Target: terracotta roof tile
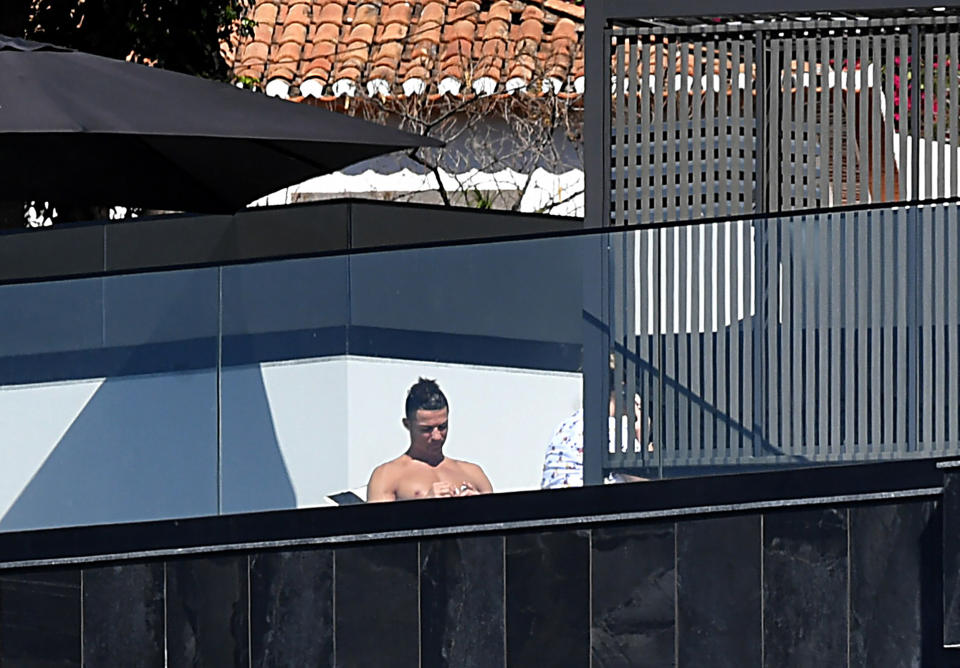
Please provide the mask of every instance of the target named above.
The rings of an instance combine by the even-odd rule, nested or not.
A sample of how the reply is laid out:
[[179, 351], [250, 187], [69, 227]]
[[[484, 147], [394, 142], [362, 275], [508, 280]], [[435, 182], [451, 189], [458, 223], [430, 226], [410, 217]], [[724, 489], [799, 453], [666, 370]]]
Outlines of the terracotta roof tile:
[[554, 39], [564, 38], [576, 41], [576, 25], [570, 18], [561, 18], [556, 24], [553, 30], [552, 37]]
[[451, 7], [447, 19], [450, 22], [466, 18], [476, 21], [480, 14], [481, 10], [480, 3], [470, 0], [462, 0], [458, 3], [450, 3]]
[[301, 3], [291, 4], [285, 19], [285, 24], [299, 23], [309, 27], [311, 20], [311, 5], [307, 2], [299, 2]]
[[544, 16], [543, 10], [538, 6], [534, 4], [526, 4], [521, 14], [521, 21], [533, 20], [542, 23]]
[[427, 28], [427, 24], [436, 24], [433, 27], [442, 25], [444, 21], [444, 2], [434, 1], [427, 1], [424, 5], [419, 18], [420, 27]]
[[258, 23], [254, 28], [253, 42], [265, 44], [269, 46], [273, 43], [273, 37], [275, 24], [267, 23]]
[[279, 9], [275, 3], [271, 2], [261, 2], [254, 9], [251, 17], [258, 25], [263, 24], [272, 26], [276, 21]]
[[343, 17], [343, 7], [337, 3], [333, 2], [329, 2], [320, 7], [319, 18], [320, 23], [331, 23], [338, 26], [342, 25]]
[[314, 37], [314, 42], [328, 42], [335, 45], [339, 40], [341, 28], [338, 24], [332, 23], [323, 23], [318, 27]]
[[507, 2], [507, 0], [500, 0], [493, 3], [487, 15], [487, 22], [497, 20], [509, 23], [511, 20], [511, 3]]
[[[262, 86], [277, 78], [289, 82], [295, 96], [297, 87], [311, 80], [310, 94], [324, 96], [370, 90], [380, 94], [404, 95], [401, 85], [414, 78], [423, 81], [427, 95], [450, 90], [459, 95], [472, 95], [474, 81], [484, 79], [478, 90], [506, 94], [520, 89], [539, 94], [541, 80], [552, 77], [562, 93], [575, 94], [575, 79], [583, 77], [583, 7], [566, 0], [255, 0], [250, 15], [256, 23], [252, 37], [239, 38], [232, 67], [237, 75], [257, 79]], [[456, 85], [438, 88], [440, 82], [453, 78]], [[421, 89], [419, 84], [405, 90], [410, 94]]]
[[382, 79], [391, 82], [393, 81], [396, 73], [396, 69], [388, 65], [376, 65], [371, 70], [370, 80]]
[[349, 45], [359, 42], [365, 45], [369, 45], [373, 43], [374, 29], [374, 25], [367, 23], [360, 23], [356, 22], [353, 26], [345, 42]]
[[388, 9], [382, 20], [386, 25], [395, 24], [401, 25], [405, 27], [409, 27], [413, 9], [412, 5], [405, 1], [401, 0]]
[[448, 43], [460, 40], [472, 41], [476, 32], [476, 24], [470, 20], [460, 19], [448, 25], [448, 29], [444, 34], [444, 38]]
[[404, 80], [415, 78], [426, 79], [429, 75], [429, 70], [422, 66], [418, 65], [411, 65], [407, 71]]
[[306, 42], [307, 30], [307, 25], [300, 23], [288, 23], [284, 25], [278, 41], [281, 47], [292, 44], [296, 46], [299, 51]]
[[456, 40], [445, 43], [440, 53], [441, 68], [445, 75], [450, 75], [445, 70], [452, 60], [460, 70], [462, 72], [465, 67], [469, 67], [470, 55], [472, 43], [467, 40]]

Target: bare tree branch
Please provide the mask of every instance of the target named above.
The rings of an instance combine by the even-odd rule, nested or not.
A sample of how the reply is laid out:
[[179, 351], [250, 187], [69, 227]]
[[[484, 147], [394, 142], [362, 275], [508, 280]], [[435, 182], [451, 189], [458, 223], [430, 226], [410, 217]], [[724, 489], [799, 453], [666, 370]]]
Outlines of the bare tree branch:
[[[533, 174], [540, 167], [548, 174], [563, 174], [582, 167], [582, 136], [583, 112], [580, 98], [571, 99], [552, 94], [541, 94], [534, 90], [487, 96], [476, 95], [467, 85], [462, 96], [438, 96], [433, 93], [407, 96], [364, 95], [363, 89], [349, 108], [349, 112], [380, 123], [392, 125], [444, 141], [444, 148], [419, 148], [405, 154], [413, 164], [436, 178], [436, 193], [444, 205], [465, 204], [521, 211], [525, 197], [539, 183]], [[550, 211], [572, 199], [563, 195], [559, 188], [546, 188], [537, 204], [542, 210]], [[416, 199], [416, 193], [395, 193], [386, 196], [392, 199]], [[518, 177], [505, 179], [496, 176], [508, 169]], [[533, 82], [543, 79], [535, 74]]]
[[579, 196], [584, 194], [585, 190], [584, 189], [580, 189], [558, 200], [556, 200], [538, 209], [536, 213], [548, 213], [555, 208], [572, 200]]

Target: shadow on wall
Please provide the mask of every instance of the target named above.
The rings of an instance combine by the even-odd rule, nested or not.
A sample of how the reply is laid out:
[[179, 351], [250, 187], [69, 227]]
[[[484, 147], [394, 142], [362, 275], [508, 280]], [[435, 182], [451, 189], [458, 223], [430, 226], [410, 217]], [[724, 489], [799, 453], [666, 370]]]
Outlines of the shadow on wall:
[[[10, 530], [217, 514], [218, 505], [217, 388], [213, 369], [186, 373], [107, 378], [98, 389], [0, 521], [0, 530]], [[249, 378], [244, 391], [243, 439], [234, 472], [251, 508], [264, 509], [296, 506], [294, 493], [279, 450], [262, 381]]]
[[222, 512], [229, 513], [297, 508], [297, 500], [293, 485], [280, 448], [270, 404], [259, 365], [238, 367], [224, 367], [222, 382], [222, 441], [223, 445], [222, 464]]

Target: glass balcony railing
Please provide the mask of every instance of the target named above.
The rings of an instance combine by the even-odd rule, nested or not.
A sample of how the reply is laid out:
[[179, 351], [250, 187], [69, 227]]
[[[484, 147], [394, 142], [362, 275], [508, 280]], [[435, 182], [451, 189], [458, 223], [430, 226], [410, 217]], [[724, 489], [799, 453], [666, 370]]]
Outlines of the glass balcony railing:
[[411, 437], [403, 424], [406, 392], [421, 377], [435, 379], [449, 400], [449, 437], [444, 450], [449, 457], [478, 463], [497, 491], [539, 488], [544, 447], [556, 423], [581, 405], [582, 237], [555, 238], [366, 253], [0, 286], [0, 310], [7, 325], [0, 334], [0, 430], [5, 464], [0, 475], [0, 530], [140, 520], [322, 505], [362, 499], [373, 469], [407, 451]]
[[958, 291], [960, 286], [957, 204], [834, 212], [696, 224], [611, 235], [612, 246], [636, 258], [626, 280], [635, 284], [614, 319], [626, 320], [617, 356], [625, 377], [636, 377], [647, 448], [610, 448], [608, 468], [632, 467], [665, 475], [683, 475], [726, 467], [754, 467], [955, 455], [960, 445], [960, 368]]
[[[407, 452], [413, 436], [405, 405], [408, 389], [422, 377], [436, 380], [448, 400], [448, 428], [429, 431], [447, 457], [477, 464], [496, 492], [578, 484], [583, 478], [583, 449], [597, 456], [610, 480], [708, 474], [734, 470], [913, 457], [936, 457], [960, 454], [960, 235], [957, 202], [946, 204], [720, 220], [655, 228], [621, 228], [523, 240], [460, 244], [0, 286], [0, 429], [5, 466], [0, 474], [0, 530], [169, 518], [364, 501], [373, 470]], [[599, 311], [584, 300], [585, 281], [605, 283], [610, 299]], [[584, 376], [605, 382], [603, 401], [584, 401]], [[393, 496], [430, 496], [433, 484], [393, 485]], [[584, 424], [601, 425], [610, 442], [582, 439]], [[584, 350], [585, 333], [599, 333], [603, 350]]]

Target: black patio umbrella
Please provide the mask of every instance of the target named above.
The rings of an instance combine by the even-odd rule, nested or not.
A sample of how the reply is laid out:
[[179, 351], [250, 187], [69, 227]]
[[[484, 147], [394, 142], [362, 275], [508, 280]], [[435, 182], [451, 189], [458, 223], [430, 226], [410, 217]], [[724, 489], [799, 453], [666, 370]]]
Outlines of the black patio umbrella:
[[0, 201], [40, 200], [81, 204], [118, 205], [199, 212], [233, 212], [257, 198], [287, 186], [390, 151], [421, 146], [439, 146], [441, 142], [314, 107], [270, 98], [262, 94], [195, 77], [45, 44], [0, 36]]

